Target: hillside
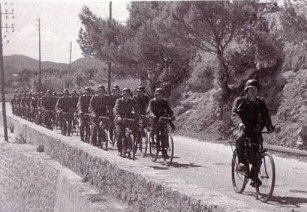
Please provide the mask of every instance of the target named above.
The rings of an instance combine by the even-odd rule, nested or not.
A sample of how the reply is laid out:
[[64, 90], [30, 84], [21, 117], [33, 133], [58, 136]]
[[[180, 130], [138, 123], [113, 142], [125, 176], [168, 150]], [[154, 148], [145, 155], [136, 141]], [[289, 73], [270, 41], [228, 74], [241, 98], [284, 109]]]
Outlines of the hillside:
[[[11, 73], [13, 74], [15, 73], [19, 73], [25, 69], [28, 69], [33, 71], [37, 71], [39, 68], [39, 61], [33, 58], [27, 56], [21, 55], [19, 55], [15, 54], [17, 55], [4, 56], [4, 66], [6, 73], [7, 74]], [[106, 64], [96, 59], [92, 58], [80, 58], [75, 61], [73, 61], [71, 65], [72, 69], [81, 69], [85, 70], [97, 68], [97, 70], [100, 70], [106, 67], [107, 67]], [[64, 70], [68, 70], [68, 64], [64, 63], [59, 63], [48, 61], [42, 61], [41, 65], [43, 70], [49, 69], [53, 69], [61, 71]]]

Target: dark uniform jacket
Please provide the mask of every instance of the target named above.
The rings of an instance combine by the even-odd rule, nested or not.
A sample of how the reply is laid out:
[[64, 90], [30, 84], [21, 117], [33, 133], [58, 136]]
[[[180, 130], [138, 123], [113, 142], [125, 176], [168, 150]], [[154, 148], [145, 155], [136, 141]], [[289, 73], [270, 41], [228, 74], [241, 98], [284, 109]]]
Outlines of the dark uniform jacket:
[[71, 97], [72, 105], [73, 109], [76, 110], [77, 110], [77, 105], [79, 97], [77, 96], [75, 97]]
[[156, 98], [154, 98], [150, 100], [148, 108], [147, 113], [148, 114], [152, 113], [153, 114], [157, 117], [169, 115], [169, 116], [173, 117], [173, 112], [169, 105], [168, 101], [166, 99], [162, 99], [159, 101], [158, 102]]
[[141, 97], [136, 95], [135, 97], [134, 95], [134, 99], [137, 103], [140, 109], [140, 111], [141, 115], [145, 115], [146, 114], [146, 110], [147, 110], [150, 99], [150, 97], [146, 95], [144, 95]]
[[124, 118], [140, 118], [140, 111], [139, 107], [137, 103], [134, 99], [128, 99], [128, 101], [124, 101], [124, 99], [123, 97], [118, 99], [117, 100], [115, 104], [114, 110], [113, 110], [115, 118], [119, 117]]
[[59, 110], [67, 113], [72, 112], [74, 108], [73, 109], [72, 99], [70, 97], [66, 97], [62, 96], [64, 97], [60, 97], [57, 102], [56, 105], [57, 110]]
[[89, 107], [89, 111], [92, 115], [97, 116], [106, 116], [108, 111], [107, 109], [108, 103], [109, 105], [109, 100], [108, 96], [101, 96], [103, 97], [97, 96], [93, 96], [90, 101]]
[[232, 113], [231, 118], [233, 124], [237, 126], [239, 123], [243, 123], [245, 125], [246, 129], [247, 132], [251, 132], [257, 128], [260, 132], [266, 125], [266, 129], [267, 128], [273, 125], [272, 124], [270, 116], [269, 116], [267, 107], [264, 100], [257, 97], [255, 101], [251, 101], [246, 97], [238, 97], [234, 102], [232, 109]]
[[80, 95], [77, 106], [79, 114], [80, 113], [89, 113], [88, 107], [89, 108], [90, 101], [92, 97], [91, 95], [87, 96], [88, 95], [82, 95], [81, 97]]
[[27, 96], [25, 100], [25, 105], [28, 107], [26, 108], [30, 108], [31, 104], [32, 96]]
[[31, 102], [30, 104], [31, 108], [37, 108], [38, 106], [38, 97], [32, 97]]
[[52, 112], [55, 108], [54, 105], [53, 101], [54, 103], [54, 101], [53, 97], [49, 96], [43, 96], [41, 99], [41, 105], [42, 109], [48, 110], [52, 110]]

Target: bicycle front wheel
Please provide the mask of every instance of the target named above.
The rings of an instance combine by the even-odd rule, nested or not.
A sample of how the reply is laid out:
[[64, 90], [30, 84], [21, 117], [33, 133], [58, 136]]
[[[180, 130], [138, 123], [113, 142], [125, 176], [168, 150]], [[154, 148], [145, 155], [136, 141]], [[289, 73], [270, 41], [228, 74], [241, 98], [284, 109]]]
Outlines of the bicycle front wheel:
[[157, 159], [159, 154], [159, 147], [160, 149], [159, 145], [160, 146], [157, 140], [156, 139], [152, 139], [152, 137], [153, 136], [149, 135], [149, 149], [151, 157], [151, 159], [154, 163]]
[[247, 182], [248, 182], [247, 173], [246, 171], [242, 172], [243, 171], [238, 171], [238, 163], [239, 165], [237, 151], [234, 151], [231, 164], [232, 164], [231, 168], [231, 172], [232, 180], [233, 187], [236, 193], [242, 193], [245, 189]]
[[168, 145], [167, 151], [168, 159], [165, 160], [167, 161], [169, 166], [170, 166], [173, 160], [174, 154], [174, 143], [172, 135], [169, 134], [168, 137], [169, 147]]
[[258, 176], [262, 183], [263, 184], [256, 188], [256, 190], [259, 200], [263, 202], [267, 202], [269, 200], [273, 193], [275, 185], [275, 179], [276, 175], [275, 170], [275, 164], [272, 155], [268, 152], [263, 152], [261, 156], [261, 162]]

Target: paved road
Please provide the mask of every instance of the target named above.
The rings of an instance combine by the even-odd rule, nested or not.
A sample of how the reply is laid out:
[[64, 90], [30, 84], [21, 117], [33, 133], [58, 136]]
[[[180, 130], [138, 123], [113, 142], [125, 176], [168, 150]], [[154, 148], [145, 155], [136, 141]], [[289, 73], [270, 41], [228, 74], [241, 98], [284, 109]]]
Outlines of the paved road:
[[[175, 158], [172, 166], [168, 167], [162, 164], [162, 161], [152, 162], [149, 157], [142, 158], [138, 157], [135, 163], [165, 172], [175, 178], [182, 178], [186, 181], [201, 188], [206, 188], [217, 191], [232, 199], [240, 199], [256, 209], [270, 211], [297, 212], [295, 211], [307, 212], [307, 163], [296, 159], [284, 158], [274, 155], [277, 174], [276, 179], [276, 184], [272, 199], [267, 203], [262, 203], [255, 199], [255, 190], [248, 185], [243, 194], [236, 194], [233, 190], [231, 181], [230, 166], [232, 152], [230, 146], [214, 143], [204, 142], [194, 139], [179, 136], [175, 136]], [[78, 137], [73, 136], [76, 142], [81, 142]], [[112, 148], [109, 152], [117, 153], [116, 149]]]
[[[141, 165], [160, 170], [169, 174], [176, 178], [182, 178], [186, 181], [199, 187], [206, 188], [217, 191], [232, 199], [240, 199], [256, 209], [270, 211], [297, 212], [295, 211], [307, 212], [307, 163], [294, 159], [284, 158], [274, 155], [277, 174], [276, 179], [276, 184], [272, 199], [266, 204], [255, 199], [255, 189], [248, 185], [243, 194], [238, 194], [233, 191], [231, 180], [231, 158], [232, 152], [230, 146], [219, 144], [199, 141], [195, 139], [179, 136], [175, 136], [175, 156], [173, 164], [169, 167], [162, 164], [162, 161], [152, 162], [149, 156], [144, 158], [139, 156], [135, 162]], [[116, 154], [116, 149], [112, 148], [110, 151]]]

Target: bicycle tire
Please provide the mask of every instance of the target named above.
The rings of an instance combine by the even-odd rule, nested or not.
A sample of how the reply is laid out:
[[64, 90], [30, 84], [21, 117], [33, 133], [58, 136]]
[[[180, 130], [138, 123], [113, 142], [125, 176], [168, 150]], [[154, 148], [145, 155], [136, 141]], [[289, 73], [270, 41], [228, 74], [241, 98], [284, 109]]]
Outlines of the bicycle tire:
[[105, 147], [105, 149], [104, 147], [105, 151], [108, 151], [108, 145], [109, 141], [108, 136], [108, 130], [106, 129], [105, 128], [103, 134], [104, 132], [104, 136], [103, 136], [105, 139], [104, 143], [103, 141]]
[[132, 134], [128, 135], [130, 136], [131, 144], [132, 159], [132, 160], [136, 160], [135, 159], [137, 148], [137, 146], [135, 142], [136, 142], [136, 140]]
[[171, 134], [168, 135], [169, 147], [167, 151], [169, 158], [168, 160], [167, 158], [168, 165], [170, 166], [173, 160], [174, 154], [174, 143], [173, 138]]
[[143, 153], [142, 157], [146, 157], [149, 146], [149, 142], [150, 134], [149, 132], [146, 132], [146, 136], [142, 139], [142, 155]]
[[151, 158], [152, 161], [155, 162], [157, 160], [159, 152], [159, 143], [158, 145], [157, 141], [153, 140], [150, 134], [149, 137], [149, 147]]
[[[267, 202], [271, 197], [274, 191], [276, 176], [275, 165], [274, 160], [270, 152], [263, 152], [261, 155], [261, 165], [260, 165], [258, 177], [262, 181], [262, 185], [258, 187], [256, 187], [256, 190], [258, 198], [261, 202]], [[271, 173], [269, 173], [268, 174], [270, 166], [271, 168]]]
[[241, 194], [245, 189], [246, 185], [248, 181], [248, 180], [246, 172], [241, 172], [237, 171], [238, 159], [237, 151], [235, 150], [233, 153], [231, 164], [231, 174], [233, 187], [235, 192]]

